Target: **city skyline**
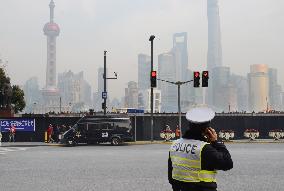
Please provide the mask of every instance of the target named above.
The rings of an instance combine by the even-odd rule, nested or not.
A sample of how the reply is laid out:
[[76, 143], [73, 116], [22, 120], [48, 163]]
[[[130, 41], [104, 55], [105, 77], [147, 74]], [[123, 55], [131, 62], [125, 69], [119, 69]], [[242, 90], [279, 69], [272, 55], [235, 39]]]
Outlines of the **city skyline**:
[[[154, 43], [155, 66], [157, 66], [157, 55], [170, 50], [172, 34], [180, 32], [188, 32], [189, 54], [189, 70], [201, 70], [206, 69], [207, 51], [207, 18], [206, 1], [197, 2], [193, 1], [162, 1], [155, 2], [151, 8], [146, 8], [142, 1], [125, 1], [120, 4], [113, 1], [103, 3], [98, 1], [85, 1], [80, 2], [62, 0], [56, 2], [56, 20], [60, 25], [63, 32], [57, 42], [58, 48], [57, 57], [58, 73], [70, 70], [77, 72], [82, 70], [85, 72], [87, 81], [91, 84], [93, 91], [97, 89], [97, 69], [103, 65], [103, 49], [109, 50], [108, 61], [109, 72], [117, 71], [120, 79], [109, 84], [111, 97], [123, 97], [123, 90], [129, 80], [137, 81], [137, 57], [138, 53], [150, 54], [150, 45], [148, 41], [149, 34], [155, 34], [157, 38]], [[284, 69], [280, 64], [284, 62], [284, 58], [281, 52], [281, 46], [284, 42], [283, 36], [284, 28], [277, 23], [283, 23], [283, 14], [280, 8], [283, 2], [276, 0], [272, 1], [263, 0], [246, 2], [219, 1], [220, 19], [222, 30], [223, 65], [231, 68], [231, 72], [245, 76], [249, 71], [249, 65], [256, 64], [266, 64], [279, 70], [279, 82], [283, 88], [284, 77], [281, 73]], [[30, 0], [25, 2], [11, 1], [2, 3], [0, 23], [6, 24], [5, 30], [1, 31], [0, 41], [1, 39], [0, 50], [1, 58], [9, 61], [7, 68], [13, 84], [22, 84], [32, 76], [38, 76], [40, 87], [44, 87], [45, 76], [46, 40], [41, 34], [42, 26], [49, 14], [46, 8], [50, 0], [38, 2]], [[117, 9], [112, 6], [109, 9], [115, 13], [99, 11], [109, 5], [118, 5]], [[123, 5], [128, 5], [132, 10], [128, 13], [122, 13]], [[38, 9], [26, 14], [32, 4]], [[114, 35], [112, 29], [121, 27]], [[126, 27], [131, 25], [136, 26], [138, 22], [138, 27]], [[12, 14], [17, 11], [16, 17]], [[17, 32], [22, 28], [22, 33]], [[168, 17], [166, 13], [172, 13]], [[156, 10], [161, 10], [157, 14]], [[149, 22], [151, 17], [153, 22]], [[129, 71], [129, 67], [134, 69]], [[146, 11], [149, 15], [145, 16]]]

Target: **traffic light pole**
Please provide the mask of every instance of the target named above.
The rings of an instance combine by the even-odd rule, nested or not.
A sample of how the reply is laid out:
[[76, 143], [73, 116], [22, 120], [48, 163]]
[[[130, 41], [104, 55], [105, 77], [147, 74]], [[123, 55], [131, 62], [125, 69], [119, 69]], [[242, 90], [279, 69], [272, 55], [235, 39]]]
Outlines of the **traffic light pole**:
[[179, 124], [179, 128], [181, 133], [182, 133], [181, 122], [181, 111], [180, 96], [180, 86], [187, 83], [194, 81], [192, 80], [191, 80], [183, 82], [179, 81], [175, 82], [172, 82], [167, 80], [157, 79], [158, 80], [169, 83], [173, 84], [178, 86], [178, 110]]
[[114, 71], [115, 77], [111, 78], [107, 78], [106, 69], [107, 68], [106, 65], [106, 55], [107, 51], [104, 51], [104, 72], [103, 76], [104, 82], [104, 91], [106, 94], [106, 96], [102, 99], [104, 100], [103, 105], [104, 116], [105, 114], [106, 116], [106, 112], [107, 106], [106, 107], [107, 96], [107, 89], [106, 84], [108, 79], [117, 79], [117, 73], [115, 72]]
[[[104, 80], [104, 92], [106, 92], [106, 55], [107, 51], [104, 51], [104, 72], [103, 76]], [[103, 107], [104, 115], [106, 115], [106, 99], [108, 98], [103, 98], [104, 102]]]
[[180, 88], [181, 84], [179, 83], [177, 84], [178, 88], [178, 109], [179, 123], [180, 132], [182, 132], [181, 129], [181, 111], [180, 96]]
[[[151, 142], [153, 142], [153, 138], [154, 140], [153, 135], [153, 87], [151, 87], [151, 99], [150, 97], [151, 101]], [[153, 66], [153, 41], [155, 37], [154, 35], [151, 35], [149, 41], [151, 41], [151, 74], [152, 76]], [[151, 79], [150, 80], [151, 82]]]

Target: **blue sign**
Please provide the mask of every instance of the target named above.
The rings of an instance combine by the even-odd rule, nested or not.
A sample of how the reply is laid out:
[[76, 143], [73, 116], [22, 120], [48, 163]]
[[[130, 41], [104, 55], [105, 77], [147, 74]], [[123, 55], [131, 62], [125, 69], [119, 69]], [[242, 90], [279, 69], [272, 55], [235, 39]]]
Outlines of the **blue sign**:
[[132, 109], [128, 108], [127, 111], [127, 113], [144, 113], [144, 110], [142, 109]]
[[0, 124], [1, 132], [9, 132], [9, 128], [12, 126], [14, 126], [16, 129], [16, 133], [17, 131], [26, 132], [34, 132], [35, 130], [35, 119], [19, 119], [16, 118], [12, 119], [0, 119]]
[[102, 99], [107, 99], [107, 92], [102, 92]]

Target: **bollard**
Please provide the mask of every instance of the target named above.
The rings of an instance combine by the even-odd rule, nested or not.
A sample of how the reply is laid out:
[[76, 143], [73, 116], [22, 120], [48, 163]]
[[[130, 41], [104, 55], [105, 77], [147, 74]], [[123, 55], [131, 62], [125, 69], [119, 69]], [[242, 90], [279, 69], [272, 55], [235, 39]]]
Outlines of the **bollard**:
[[44, 135], [45, 139], [44, 137], [45, 143], [47, 143], [47, 132], [46, 130]]
[[2, 146], [2, 133], [0, 131], [0, 146]]

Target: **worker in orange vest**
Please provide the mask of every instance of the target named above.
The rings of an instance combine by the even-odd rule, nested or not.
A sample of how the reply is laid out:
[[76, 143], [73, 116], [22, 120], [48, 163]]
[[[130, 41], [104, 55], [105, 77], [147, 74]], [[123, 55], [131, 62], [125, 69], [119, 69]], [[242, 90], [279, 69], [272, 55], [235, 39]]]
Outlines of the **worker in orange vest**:
[[181, 134], [180, 129], [177, 125], [177, 127], [175, 133], [176, 139], [179, 139], [180, 137], [180, 132]]

